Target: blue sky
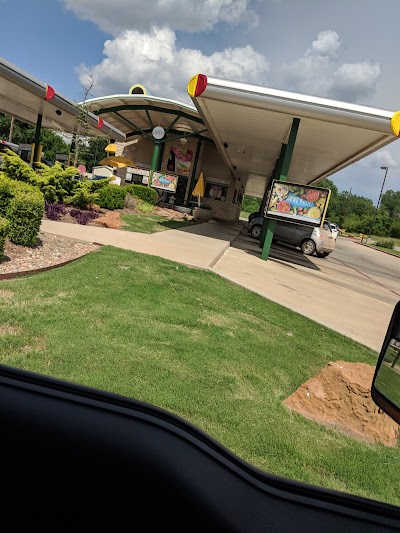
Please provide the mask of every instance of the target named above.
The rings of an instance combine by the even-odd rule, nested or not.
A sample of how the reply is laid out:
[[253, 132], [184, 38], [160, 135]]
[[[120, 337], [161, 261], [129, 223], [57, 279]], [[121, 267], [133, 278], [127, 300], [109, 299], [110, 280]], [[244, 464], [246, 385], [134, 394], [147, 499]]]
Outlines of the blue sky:
[[[400, 1], [394, 0], [202, 0], [0, 0], [1, 25], [0, 40], [0, 56], [54, 87], [69, 98], [79, 101], [89, 72], [95, 79], [94, 95], [98, 96], [128, 91], [132, 83], [143, 83], [153, 95], [173, 98], [189, 102], [186, 92], [187, 81], [194, 74], [200, 72], [219, 77], [238, 80], [392, 110], [400, 110], [398, 39], [398, 22], [400, 18]], [[400, 143], [395, 143], [331, 177], [339, 188], [377, 200], [383, 180], [382, 164], [389, 166], [385, 189], [400, 190]]]

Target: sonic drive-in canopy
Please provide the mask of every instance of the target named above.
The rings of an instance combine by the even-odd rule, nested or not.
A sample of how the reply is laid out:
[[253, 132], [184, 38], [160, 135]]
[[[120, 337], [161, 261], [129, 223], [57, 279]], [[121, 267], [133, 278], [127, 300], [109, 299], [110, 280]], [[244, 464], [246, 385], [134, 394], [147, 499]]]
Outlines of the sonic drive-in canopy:
[[44, 128], [72, 134], [76, 133], [83, 134], [80, 118], [85, 122], [84, 134], [91, 136], [106, 136], [118, 141], [125, 141], [125, 134], [116, 128], [99, 118], [95, 114], [85, 111], [79, 106], [56, 91], [49, 85], [38, 80], [4, 59], [0, 57], [0, 112], [14, 117], [24, 122], [30, 123]]
[[217, 146], [235, 178], [242, 178], [246, 184], [246, 194], [262, 197], [268, 183], [272, 176], [283, 145], [287, 144], [294, 119], [298, 119], [298, 129], [287, 178], [290, 181], [306, 185], [314, 184], [396, 140], [399, 132], [399, 113], [353, 104], [211, 77], [200, 74], [190, 79], [188, 91], [205, 124], [214, 137]]

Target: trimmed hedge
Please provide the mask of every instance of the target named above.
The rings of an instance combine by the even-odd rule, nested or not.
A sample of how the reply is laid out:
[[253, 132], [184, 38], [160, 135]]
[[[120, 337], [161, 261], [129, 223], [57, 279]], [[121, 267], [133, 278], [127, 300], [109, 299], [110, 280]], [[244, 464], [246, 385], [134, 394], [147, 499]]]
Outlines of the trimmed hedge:
[[39, 233], [42, 220], [44, 213], [44, 198], [42, 193], [34, 187], [31, 187], [31, 190], [22, 190], [18, 188], [15, 192], [9, 203], [6, 213], [6, 217], [10, 223], [9, 236], [10, 240], [16, 244], [27, 246], [31, 246], [35, 244]]
[[121, 187], [125, 190], [125, 194], [129, 193], [134, 197], [140, 199], [145, 202], [151, 204], [155, 206], [158, 200], [158, 194], [156, 190], [150, 187], [136, 184], [131, 184]]
[[33, 245], [36, 242], [44, 212], [44, 199], [43, 195], [37, 187], [18, 181], [8, 178], [5, 174], [0, 174], [0, 216], [5, 217], [8, 221], [8, 238], [16, 244], [27, 246]]
[[114, 184], [109, 184], [102, 188], [97, 192], [98, 196], [98, 204], [101, 208], [112, 210], [119, 209], [123, 209], [124, 205], [125, 198], [127, 193], [126, 187], [122, 187], [118, 185]]
[[8, 236], [9, 228], [9, 222], [6, 218], [0, 217], [0, 257], [3, 255], [5, 242]]

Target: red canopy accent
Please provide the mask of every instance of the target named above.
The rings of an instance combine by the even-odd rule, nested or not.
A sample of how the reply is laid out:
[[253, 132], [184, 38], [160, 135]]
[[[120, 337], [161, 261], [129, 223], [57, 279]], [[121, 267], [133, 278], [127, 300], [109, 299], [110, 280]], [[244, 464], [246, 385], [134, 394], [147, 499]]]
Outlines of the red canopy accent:
[[44, 99], [47, 100], [51, 100], [55, 95], [55, 91], [51, 86], [46, 84], [46, 90]]

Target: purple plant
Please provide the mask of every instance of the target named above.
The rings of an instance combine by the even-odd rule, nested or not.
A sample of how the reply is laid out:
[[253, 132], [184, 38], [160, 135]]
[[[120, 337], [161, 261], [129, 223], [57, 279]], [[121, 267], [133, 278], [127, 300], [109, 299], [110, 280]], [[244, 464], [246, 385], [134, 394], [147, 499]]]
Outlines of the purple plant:
[[57, 204], [45, 202], [45, 211], [46, 217], [50, 220], [59, 220], [61, 216], [65, 214], [66, 212], [65, 206], [62, 204]]
[[97, 213], [92, 211], [85, 211], [77, 209], [71, 209], [70, 214], [73, 217], [77, 220], [78, 224], [85, 225], [91, 220], [92, 220], [101, 216]]

